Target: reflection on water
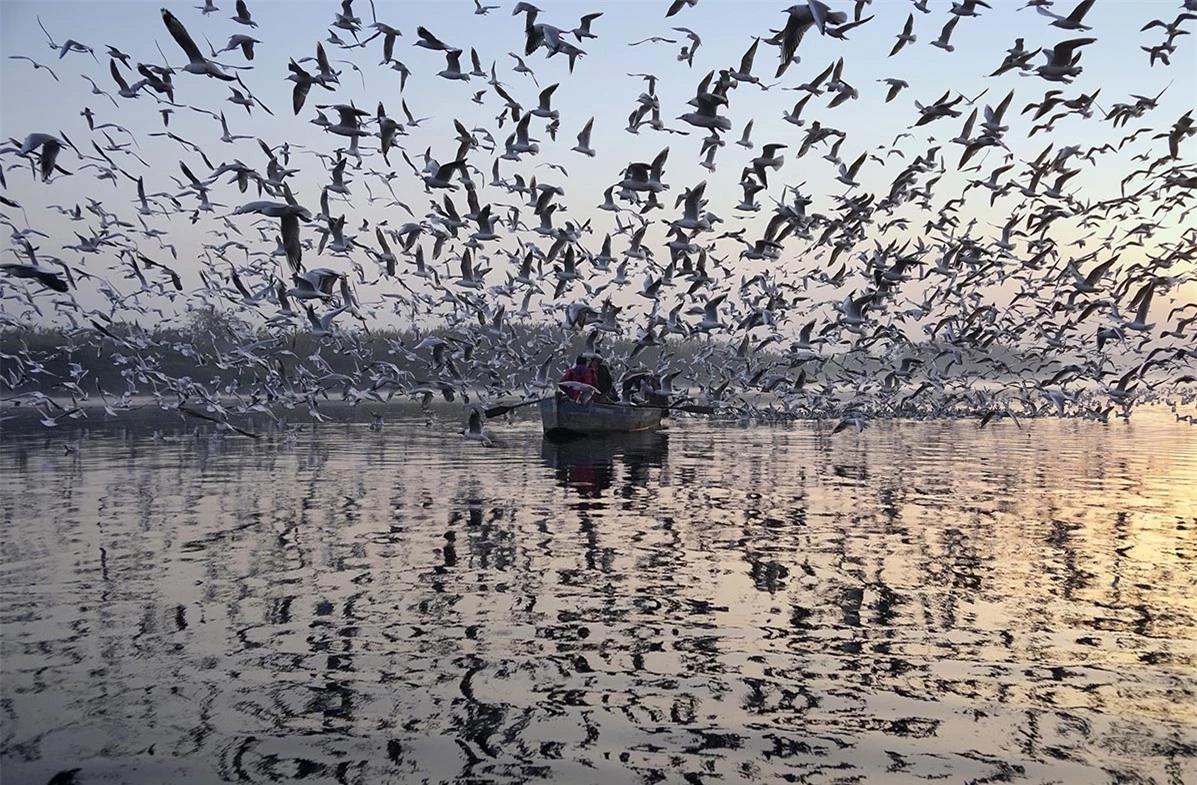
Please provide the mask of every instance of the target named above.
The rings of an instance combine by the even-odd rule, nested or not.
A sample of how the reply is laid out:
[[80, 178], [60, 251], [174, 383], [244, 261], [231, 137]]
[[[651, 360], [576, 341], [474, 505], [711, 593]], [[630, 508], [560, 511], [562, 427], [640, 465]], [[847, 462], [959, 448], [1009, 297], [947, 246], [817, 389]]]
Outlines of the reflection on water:
[[668, 434], [664, 431], [648, 431], [628, 434], [616, 434], [564, 440], [542, 439], [541, 455], [546, 464], [556, 470], [556, 478], [563, 488], [576, 490], [580, 496], [598, 498], [611, 488], [616, 476], [615, 462], [622, 464], [624, 485], [646, 486], [650, 478], [649, 469], [662, 467], [668, 448]]
[[142, 429], [93, 434], [69, 454], [58, 436], [7, 434], [0, 448], [3, 781], [42, 782], [76, 767], [78, 782], [676, 782], [1197, 782], [1197, 440], [1190, 429], [1145, 412], [1110, 426], [1064, 420], [977, 427], [971, 422], [881, 423], [857, 436], [812, 424], [768, 428], [679, 420], [664, 434], [560, 445], [544, 442], [533, 418], [493, 425], [502, 444], [490, 450], [457, 436], [454, 422], [390, 415], [379, 432], [363, 424], [308, 427], [289, 438], [254, 441]]

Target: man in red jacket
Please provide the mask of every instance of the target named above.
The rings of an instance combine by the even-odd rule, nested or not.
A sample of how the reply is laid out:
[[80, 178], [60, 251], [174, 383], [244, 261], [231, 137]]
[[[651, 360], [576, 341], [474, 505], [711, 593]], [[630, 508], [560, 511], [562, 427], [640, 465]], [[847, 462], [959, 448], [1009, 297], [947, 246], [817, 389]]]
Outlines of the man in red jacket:
[[560, 388], [573, 400], [580, 400], [589, 399], [594, 393], [583, 395], [588, 391], [574, 384], [563, 384], [572, 382], [597, 388], [597, 376], [593, 369], [589, 367], [587, 359], [584, 355], [578, 355], [574, 366], [566, 371], [560, 380], [561, 384]]

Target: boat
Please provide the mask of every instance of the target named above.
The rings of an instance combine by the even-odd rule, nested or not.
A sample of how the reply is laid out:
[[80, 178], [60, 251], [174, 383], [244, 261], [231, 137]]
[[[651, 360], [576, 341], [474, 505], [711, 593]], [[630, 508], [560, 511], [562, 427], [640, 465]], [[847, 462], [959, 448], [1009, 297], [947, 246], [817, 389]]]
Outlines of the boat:
[[551, 438], [567, 438], [592, 435], [639, 432], [655, 430], [660, 427], [664, 409], [660, 407], [642, 406], [626, 403], [611, 404], [594, 402], [582, 403], [562, 395], [540, 401], [540, 411], [545, 436]]

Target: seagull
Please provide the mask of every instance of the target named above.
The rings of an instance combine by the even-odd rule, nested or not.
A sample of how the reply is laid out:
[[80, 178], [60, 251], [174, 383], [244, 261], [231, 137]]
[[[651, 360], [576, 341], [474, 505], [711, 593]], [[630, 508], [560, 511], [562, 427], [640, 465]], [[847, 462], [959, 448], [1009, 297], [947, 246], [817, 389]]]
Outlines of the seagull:
[[66, 294], [70, 290], [67, 282], [61, 278], [60, 274], [40, 267], [35, 264], [9, 262], [0, 264], [0, 269], [14, 277], [34, 280], [51, 290]]
[[310, 304], [305, 307], [311, 328], [312, 335], [319, 337], [327, 337], [336, 335], [332, 323], [334, 319], [342, 313], [349, 309], [345, 304], [319, 317], [318, 318], [312, 306]]
[[979, 16], [976, 9], [978, 5], [985, 8], [993, 8], [982, 0], [963, 0], [963, 2], [958, 3], [953, 0], [952, 8], [948, 11], [958, 17], [963, 16]]
[[799, 126], [804, 125], [806, 121], [800, 118], [803, 110], [814, 93], [804, 96], [802, 99], [798, 100], [792, 110], [788, 112], [783, 112], [783, 119], [792, 124]]
[[[121, 107], [116, 102], [116, 98], [111, 97], [108, 93], [100, 89], [95, 80], [84, 74], [80, 74], [80, 77], [87, 80], [87, 84], [91, 84], [91, 95], [96, 96], [102, 96], [109, 99], [113, 103], [114, 107]], [[86, 116], [90, 114], [91, 110], [86, 108], [78, 114]]]
[[416, 27], [418, 39], [413, 45], [436, 51], [446, 51], [454, 48], [447, 45], [429, 31], [423, 26]]
[[897, 42], [891, 50], [888, 56], [891, 57], [898, 53], [907, 43], [912, 43], [916, 42], [917, 38], [913, 33], [913, 14], [909, 14], [908, 18], [904, 25], [902, 32], [897, 37]]
[[484, 418], [482, 412], [476, 406], [471, 408], [466, 427], [462, 432], [466, 439], [480, 442], [485, 447], [490, 447], [494, 445], [493, 439], [484, 427]]
[[841, 419], [833, 429], [832, 434], [837, 434], [850, 428], [854, 428], [859, 435], [867, 426], [867, 422], [865, 418], [858, 415], [853, 416], [847, 416]]
[[744, 127], [741, 138], [735, 143], [747, 149], [752, 149], [754, 145], [750, 138], [754, 123], [754, 120], [749, 120]]
[[1142, 287], [1131, 303], [1138, 302], [1136, 315], [1132, 321], [1124, 322], [1123, 327], [1141, 332], [1147, 332], [1155, 327], [1155, 323], [1146, 323], [1154, 292], [1155, 282], [1154, 279]]
[[36, 132], [28, 135], [16, 153], [21, 156], [29, 155], [35, 151], [40, 150], [39, 159], [39, 172], [43, 182], [48, 181], [50, 176], [56, 169], [63, 171], [56, 164], [57, 158], [63, 146], [63, 141], [50, 134]]
[[594, 20], [602, 16], [604, 12], [596, 12], [582, 16], [578, 27], [573, 29], [571, 32], [579, 42], [584, 38], [593, 39], [598, 38], [590, 30], [590, 26]]
[[338, 122], [326, 127], [326, 131], [337, 135], [355, 138], [369, 136], [370, 133], [361, 127], [361, 118], [368, 117], [369, 112], [357, 108], [350, 104], [323, 105], [317, 104], [317, 109], [331, 109], [338, 112]]
[[60, 60], [69, 52], [82, 53], [88, 53], [98, 62], [93, 49], [72, 39], [67, 39], [58, 50]]
[[624, 173], [624, 178], [617, 186], [629, 191], [640, 191], [659, 192], [665, 190], [669, 187], [660, 182], [663, 172], [663, 168], [670, 148], [666, 147], [657, 155], [651, 163], [635, 163], [629, 164]]
[[540, 92], [538, 106], [528, 113], [535, 116], [552, 120], [556, 120], [559, 116], [559, 112], [551, 108], [551, 101], [553, 93], [560, 85], [556, 83], [546, 88]]
[[121, 74], [118, 68], [115, 60], [110, 60], [110, 74], [118, 86], [118, 95], [125, 98], [135, 98], [139, 97], [141, 90], [146, 84], [146, 80], [141, 80], [131, 85], [128, 84]]
[[457, 186], [452, 180], [453, 174], [457, 172], [465, 173], [465, 159], [460, 159], [443, 165], [431, 160], [422, 175], [425, 185], [429, 188], [440, 188], [452, 190], [456, 190]]
[[445, 51], [447, 63], [446, 68], [438, 73], [437, 75], [447, 79], [454, 80], [469, 81], [470, 75], [462, 71], [460, 65], [460, 58], [462, 54], [462, 50], [458, 49], [449, 49]]
[[763, 90], [768, 90], [767, 86], [761, 83], [759, 78], [751, 74], [754, 60], [760, 41], [759, 37], [754, 39], [749, 48], [742, 57], [739, 66], [736, 70], [729, 72], [729, 76], [738, 83], [741, 82], [755, 84]]
[[701, 38], [691, 29], [684, 27], [674, 27], [673, 30], [684, 33], [690, 41], [690, 45], [682, 47], [677, 57], [678, 62], [686, 62], [688, 66], [692, 66], [694, 55], [702, 43]]
[[577, 137], [578, 143], [572, 150], [583, 154], [591, 158], [595, 157], [596, 153], [594, 149], [590, 147], [590, 139], [594, 121], [593, 115], [587, 122]]
[[862, 153], [848, 168], [841, 163], [838, 168], [839, 173], [836, 179], [850, 187], [855, 187], [860, 184], [856, 182], [855, 178], [861, 166], [867, 157], [867, 153]]
[[204, 58], [185, 28], [169, 10], [162, 8], [161, 13], [163, 21], [171, 35], [189, 58], [189, 63], [182, 68], [189, 73], [206, 75], [225, 81], [234, 81], [234, 77], [224, 73], [216, 64]]
[[8, 59], [24, 60], [33, 65], [35, 71], [43, 69], [47, 71], [55, 80], [56, 82], [60, 81], [58, 77], [50, 67], [43, 65], [37, 62], [30, 57], [22, 55], [9, 55]]
[[651, 37], [634, 42], [630, 42], [628, 46], [637, 46], [646, 43], [668, 43], [673, 44], [677, 43], [677, 39], [672, 39], [659, 36], [651, 36]]
[[672, 17], [688, 5], [688, 6], [693, 7], [697, 5], [698, 0], [672, 0], [668, 9], [665, 15], [666, 18]]
[[285, 293], [291, 297], [302, 300], [329, 300], [334, 296], [333, 289], [342, 276], [340, 273], [327, 268], [315, 268], [302, 275], [293, 275], [294, 286]]
[[938, 38], [930, 44], [949, 52], [954, 51], [954, 47], [950, 42], [950, 38], [954, 29], [961, 16], [953, 16], [943, 27]]
[[254, 60], [254, 45], [262, 42], [250, 36], [239, 34], [235, 34], [230, 36], [225, 48], [215, 54], [218, 54], [240, 48], [245, 58], [249, 61]]
[[292, 270], [298, 273], [301, 268], [302, 250], [299, 235], [299, 220], [310, 221], [312, 217], [310, 211], [295, 203], [289, 188], [284, 187], [284, 193], [289, 198], [287, 202], [258, 201], [247, 203], [234, 210], [234, 215], [254, 213], [279, 218], [281, 222], [280, 229], [283, 247]]
[[225, 116], [223, 112], [221, 112], [219, 117], [222, 130], [221, 142], [232, 143], [241, 139], [250, 139], [255, 138], [251, 135], [234, 135], [230, 134]]
[[712, 71], [699, 84], [696, 96], [689, 103], [697, 107], [697, 111], [684, 114], [678, 118], [692, 125], [713, 130], [731, 130], [731, 119], [717, 115], [719, 106], [727, 104], [727, 98], [721, 94], [706, 91], [713, 76]]
[[695, 330], [708, 333], [712, 330], [727, 327], [727, 324], [720, 320], [718, 312], [719, 305], [726, 299], [728, 294], [724, 293], [713, 298], [707, 301], [703, 308], [703, 319], [693, 326]]
[[805, 4], [798, 3], [785, 10], [788, 14], [786, 26], [765, 42], [779, 46], [781, 50], [780, 63], [774, 78], [780, 78], [796, 58], [796, 50], [805, 34], [811, 27], [817, 27], [820, 34], [824, 34], [828, 24], [838, 25], [847, 22], [847, 14], [840, 11], [833, 11], [820, 0], [807, 0]]
[[532, 69], [528, 67], [522, 57], [514, 53], [508, 53], [512, 57], [517, 61], [517, 65], [512, 70], [517, 73], [526, 74], [532, 78], [537, 87], [539, 87], [535, 74]]
[[862, 327], [865, 323], [864, 310], [874, 300], [875, 294], [869, 293], [855, 299], [850, 295], [846, 296], [840, 307], [841, 313], [841, 322], [849, 331], [860, 332]]
[[257, 23], [253, 21], [250, 13], [244, 0], [236, 0], [236, 7], [237, 15], [230, 19], [240, 24], [252, 27], [257, 27]]
[[1078, 64], [1080, 53], [1075, 51], [1081, 47], [1095, 42], [1097, 38], [1082, 38], [1067, 40], [1044, 52], [1049, 62], [1035, 69], [1037, 74], [1048, 81], [1071, 82], [1072, 78], [1080, 74], [1082, 69]]
[[350, 32], [357, 42], [357, 34], [361, 29], [361, 19], [352, 13], [352, 4], [353, 0], [342, 0], [340, 12], [336, 13], [332, 26]]
[[909, 87], [908, 83], [901, 79], [891, 77], [880, 80], [889, 85], [886, 95], [885, 103], [892, 101], [902, 89]]
[[1066, 30], [1088, 31], [1092, 28], [1083, 25], [1082, 20], [1094, 4], [1094, 0], [1082, 0], [1068, 16], [1058, 16], [1043, 6], [1036, 6], [1037, 13], [1053, 18], [1051, 25]]

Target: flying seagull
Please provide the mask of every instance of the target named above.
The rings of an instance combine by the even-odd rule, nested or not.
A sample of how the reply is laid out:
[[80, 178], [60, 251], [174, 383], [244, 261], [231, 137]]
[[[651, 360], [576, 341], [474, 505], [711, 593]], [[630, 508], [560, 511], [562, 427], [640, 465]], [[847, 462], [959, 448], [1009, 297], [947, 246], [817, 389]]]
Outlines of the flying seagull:
[[162, 8], [161, 13], [164, 22], [171, 35], [183, 50], [189, 59], [189, 63], [182, 68], [189, 73], [202, 74], [225, 81], [232, 81], [236, 78], [226, 74], [214, 63], [204, 58], [202, 54], [183, 25], [169, 10]]

